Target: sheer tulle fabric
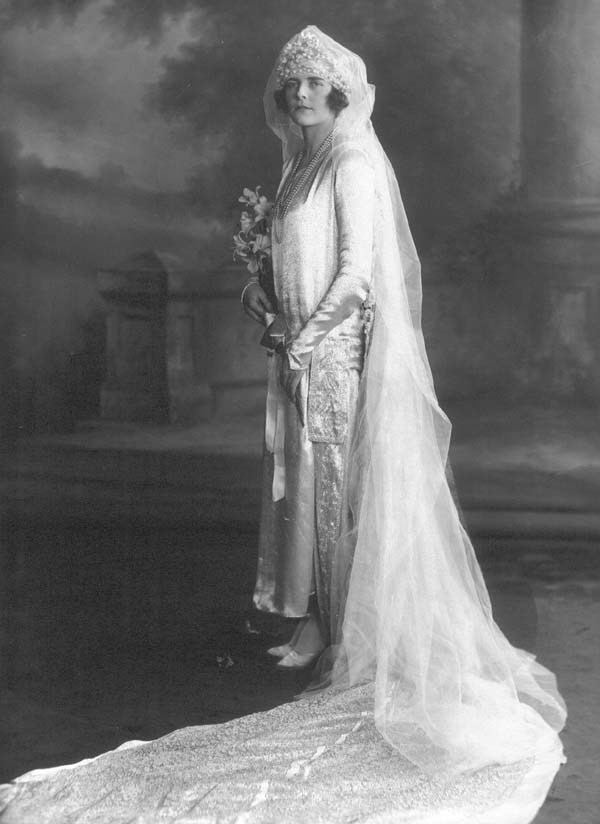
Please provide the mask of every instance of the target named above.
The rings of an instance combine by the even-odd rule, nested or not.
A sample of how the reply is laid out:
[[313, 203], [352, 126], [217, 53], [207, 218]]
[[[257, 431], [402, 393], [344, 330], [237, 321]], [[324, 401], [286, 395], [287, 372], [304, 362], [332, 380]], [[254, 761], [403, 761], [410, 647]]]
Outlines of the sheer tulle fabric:
[[[350, 104], [336, 119], [332, 152], [334, 165], [345, 152], [360, 152], [375, 171], [375, 213], [364, 217], [374, 225], [372, 271], [376, 315], [362, 379], [356, 428], [351, 451], [349, 493], [353, 530], [340, 541], [340, 569], [344, 569], [343, 553], [354, 553], [343, 626], [333, 653], [325, 659], [333, 661], [330, 677], [334, 687], [375, 681], [375, 721], [383, 736], [408, 759], [427, 772], [457, 773], [495, 763], [509, 763], [530, 757], [549, 758], [557, 768], [563, 754], [557, 732], [564, 724], [565, 708], [553, 675], [526, 652], [513, 648], [493, 620], [488, 594], [471, 543], [463, 528], [446, 475], [451, 425], [437, 403], [421, 330], [421, 286], [420, 267], [393, 169], [369, 122], [375, 91], [367, 82], [364, 62], [312, 26], [328, 53], [339, 56], [352, 70]], [[273, 72], [265, 93], [266, 120], [282, 141], [284, 164], [302, 147], [301, 133], [275, 105], [272, 94], [278, 84]]]

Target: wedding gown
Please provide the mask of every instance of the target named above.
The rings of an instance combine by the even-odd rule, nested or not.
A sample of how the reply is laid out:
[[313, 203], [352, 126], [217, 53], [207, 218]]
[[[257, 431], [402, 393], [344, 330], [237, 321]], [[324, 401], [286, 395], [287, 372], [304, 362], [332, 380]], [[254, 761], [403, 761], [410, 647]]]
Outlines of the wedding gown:
[[272, 102], [286, 59], [309, 60], [313, 75], [339, 77], [349, 90], [350, 105], [336, 119], [330, 157], [332, 182], [348, 162], [362, 164], [361, 180], [371, 179], [374, 197], [361, 201], [371, 251], [357, 251], [371, 275], [376, 299], [375, 320], [359, 387], [345, 495], [353, 518], [338, 550], [352, 555], [342, 629], [329, 674], [331, 686], [275, 709], [214, 726], [184, 728], [153, 742], [136, 742], [77, 765], [30, 772], [0, 789], [3, 824], [158, 824], [163, 821], [184, 824], [310, 824], [342, 822], [349, 824], [529, 824], [541, 805], [564, 756], [558, 734], [567, 715], [553, 675], [526, 652], [513, 647], [494, 622], [488, 594], [470, 542], [461, 523], [446, 474], [450, 426], [437, 402], [420, 327], [420, 269], [395, 176], [369, 121], [375, 95], [359, 57], [311, 26], [285, 46], [264, 94], [268, 123], [281, 138], [287, 163], [301, 147], [301, 136]]
[[[330, 144], [321, 146], [317, 158], [282, 218], [275, 215], [272, 241], [274, 285], [280, 311], [293, 340], [294, 358], [311, 365], [301, 382], [305, 423], [278, 384], [280, 354], [269, 355], [266, 431], [272, 430], [272, 447], [265, 452], [257, 582], [253, 601], [259, 609], [299, 618], [309, 613], [309, 597], [315, 592], [324, 635], [336, 640], [351, 566], [351, 552], [339, 552], [339, 536], [349, 530], [346, 487], [349, 444], [359, 397], [359, 379], [363, 368], [365, 340], [362, 306], [371, 289], [370, 248], [373, 240], [363, 218], [373, 192], [372, 172], [361, 158], [349, 158], [334, 175]], [[297, 169], [301, 159], [300, 153], [287, 165], [280, 190], [303, 177]]]

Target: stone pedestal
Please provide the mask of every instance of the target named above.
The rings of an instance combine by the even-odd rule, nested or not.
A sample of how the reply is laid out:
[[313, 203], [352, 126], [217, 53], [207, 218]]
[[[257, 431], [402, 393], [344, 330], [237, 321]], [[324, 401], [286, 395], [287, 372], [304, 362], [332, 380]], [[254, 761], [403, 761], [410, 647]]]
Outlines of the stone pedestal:
[[208, 379], [203, 340], [206, 332], [206, 323], [203, 308], [198, 292], [198, 274], [178, 266], [169, 270], [166, 320], [166, 360], [169, 407], [169, 421], [174, 422], [192, 422], [206, 420], [212, 415], [212, 394]]
[[101, 392], [101, 417], [114, 420], [192, 423], [216, 416], [224, 417], [260, 412], [264, 407], [266, 384], [265, 352], [258, 344], [263, 330], [243, 315], [239, 295], [245, 279], [243, 270], [238, 267], [206, 272], [184, 264], [174, 256], [156, 252], [146, 252], [134, 256], [115, 268], [99, 272], [99, 289], [107, 303], [107, 378]]
[[106, 301], [108, 308], [106, 358], [106, 379], [101, 390], [101, 418], [110, 420], [149, 421], [162, 422], [168, 420], [168, 398], [165, 353], [165, 323], [167, 299], [168, 275], [160, 258], [154, 253], [143, 253], [130, 258], [117, 267], [99, 271], [98, 276], [99, 291]]
[[537, 357], [541, 377], [557, 395], [600, 399], [600, 127], [600, 5], [597, 0], [523, 0], [522, 137], [523, 226], [527, 237], [526, 256], [530, 270], [527, 274], [539, 284], [539, 312], [544, 328]]

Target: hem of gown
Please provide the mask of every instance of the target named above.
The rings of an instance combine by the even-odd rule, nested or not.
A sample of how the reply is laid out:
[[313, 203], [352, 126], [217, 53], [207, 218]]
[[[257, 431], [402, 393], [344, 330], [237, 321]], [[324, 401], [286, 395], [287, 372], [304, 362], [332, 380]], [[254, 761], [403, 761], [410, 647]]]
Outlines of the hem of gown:
[[271, 614], [277, 615], [284, 618], [299, 619], [306, 617], [310, 614], [307, 608], [307, 610], [303, 612], [297, 611], [292, 611], [288, 609], [280, 609], [270, 602], [258, 601], [253, 598], [253, 605], [258, 611]]
[[76, 762], [44, 768], [39, 768], [31, 770], [17, 777], [7, 784], [0, 784], [0, 790], [4, 790], [9, 789], [17, 785], [32, 782], [40, 782], [66, 771], [73, 770], [85, 766], [105, 757], [120, 752], [152, 743], [152, 740], [144, 740], [132, 739], [124, 742], [115, 748], [101, 753], [95, 756], [89, 757]]
[[[557, 770], [565, 760], [559, 741], [555, 747], [534, 757], [532, 765], [508, 797], [491, 806], [478, 810], [468, 809], [468, 819], [465, 818], [465, 809], [460, 806], [441, 804], [438, 809], [420, 807], [418, 803], [412, 808], [395, 806], [354, 819], [362, 824], [468, 824], [502, 824], [530, 824], [541, 808], [548, 793]], [[0, 809], [7, 813], [16, 812], [10, 803], [19, 793], [19, 786], [50, 780], [57, 775], [87, 765], [128, 749], [133, 749], [157, 742], [133, 740], [124, 743], [115, 749], [76, 763], [31, 771], [15, 779], [8, 785], [0, 785]], [[272, 710], [257, 714], [266, 718], [273, 714]], [[241, 815], [248, 813], [246, 809], [236, 811]], [[227, 723], [235, 726], [236, 720]], [[293, 820], [303, 821], [307, 819], [300, 818]]]
[[277, 615], [284, 618], [299, 619], [310, 616], [310, 600], [316, 595], [315, 591], [310, 592], [306, 600], [306, 607], [304, 611], [298, 609], [296, 610], [289, 607], [278, 607], [270, 594], [267, 595], [259, 591], [255, 591], [253, 597], [253, 606], [259, 611]]
[[561, 765], [566, 761], [561, 743], [557, 735], [557, 742], [554, 748], [546, 752], [537, 754], [534, 758], [534, 762], [510, 797], [495, 807], [482, 812], [480, 816], [473, 817], [472, 824], [528, 824], [534, 820], [545, 801], [549, 792], [553, 781]]

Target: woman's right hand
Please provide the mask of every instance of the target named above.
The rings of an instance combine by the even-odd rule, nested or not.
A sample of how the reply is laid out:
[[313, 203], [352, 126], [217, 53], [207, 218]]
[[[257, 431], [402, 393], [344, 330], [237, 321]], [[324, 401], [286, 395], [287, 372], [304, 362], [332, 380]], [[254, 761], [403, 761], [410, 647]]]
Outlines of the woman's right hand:
[[243, 294], [242, 303], [246, 314], [254, 320], [264, 326], [266, 325], [265, 313], [274, 314], [273, 308], [268, 298], [266, 293], [259, 283], [250, 283], [245, 289]]

